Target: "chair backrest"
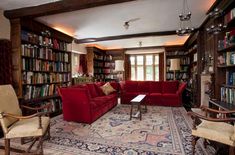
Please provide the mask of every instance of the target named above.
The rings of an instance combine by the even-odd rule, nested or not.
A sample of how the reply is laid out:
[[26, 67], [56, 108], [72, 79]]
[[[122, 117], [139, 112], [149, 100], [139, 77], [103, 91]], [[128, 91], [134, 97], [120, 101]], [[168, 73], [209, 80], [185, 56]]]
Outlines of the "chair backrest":
[[0, 119], [1, 125], [3, 129], [4, 133], [7, 133], [7, 128], [12, 124], [18, 120], [16, 119], [7, 117], [3, 117], [1, 113], [3, 112], [8, 113], [15, 115], [22, 115], [22, 112], [19, 106], [19, 104], [18, 99], [14, 90], [12, 86], [10, 85], [0, 85]]

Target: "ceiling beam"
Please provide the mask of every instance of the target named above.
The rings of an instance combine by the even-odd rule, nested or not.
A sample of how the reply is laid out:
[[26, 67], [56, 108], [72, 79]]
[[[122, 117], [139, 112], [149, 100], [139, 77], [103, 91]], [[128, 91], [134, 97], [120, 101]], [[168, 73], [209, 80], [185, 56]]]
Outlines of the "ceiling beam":
[[50, 15], [67, 12], [84, 9], [101, 6], [114, 4], [132, 1], [136, 1], [134, 0], [61, 0], [63, 1], [59, 1], [51, 3], [44, 4], [37, 6], [28, 7], [17, 9], [4, 11], [4, 13], [5, 17], [10, 18], [8, 19], [27, 17], [31, 17], [33, 18], [41, 16]]
[[174, 30], [170, 31], [166, 31], [154, 32], [143, 33], [135, 34], [131, 34], [115, 36], [110, 36], [98, 38], [90, 38], [80, 39], [76, 39], [74, 40], [76, 44], [89, 43], [103, 41], [113, 40], [126, 39], [142, 37], [160, 36], [173, 35], [177, 34], [176, 33], [176, 31]]

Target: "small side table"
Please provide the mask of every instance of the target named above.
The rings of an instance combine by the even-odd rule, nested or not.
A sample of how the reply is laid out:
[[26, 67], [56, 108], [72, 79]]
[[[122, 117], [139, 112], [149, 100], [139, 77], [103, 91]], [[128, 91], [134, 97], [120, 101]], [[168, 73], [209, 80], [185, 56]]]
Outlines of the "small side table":
[[[143, 103], [146, 96], [147, 95], [141, 94], [137, 96], [130, 101], [131, 105], [130, 115], [130, 119], [131, 121], [132, 117], [138, 118], [138, 116], [141, 121], [142, 117], [141, 103]], [[133, 111], [133, 106], [136, 105], [138, 106], [138, 110], [135, 116], [132, 115]], [[147, 108], [146, 104], [144, 104], [145, 106], [145, 112], [147, 112]]]

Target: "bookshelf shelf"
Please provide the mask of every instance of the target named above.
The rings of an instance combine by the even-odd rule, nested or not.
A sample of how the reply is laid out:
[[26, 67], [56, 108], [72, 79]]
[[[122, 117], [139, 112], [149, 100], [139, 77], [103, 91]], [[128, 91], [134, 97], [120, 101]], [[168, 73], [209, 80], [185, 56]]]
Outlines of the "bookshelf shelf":
[[231, 44], [233, 45], [229, 45], [228, 47], [221, 49], [218, 50], [218, 52], [228, 52], [226, 51], [234, 50], [235, 48], [235, 44]]
[[229, 85], [223, 84], [220, 86], [228, 88], [234, 88], [235, 90], [235, 85]]
[[45, 96], [43, 97], [31, 99], [25, 100], [21, 102], [23, 103], [35, 103], [40, 102], [46, 100], [52, 99], [55, 98], [59, 98], [59, 95], [56, 94], [56, 95]]
[[219, 65], [216, 67], [221, 68], [231, 68], [235, 67], [235, 65]]

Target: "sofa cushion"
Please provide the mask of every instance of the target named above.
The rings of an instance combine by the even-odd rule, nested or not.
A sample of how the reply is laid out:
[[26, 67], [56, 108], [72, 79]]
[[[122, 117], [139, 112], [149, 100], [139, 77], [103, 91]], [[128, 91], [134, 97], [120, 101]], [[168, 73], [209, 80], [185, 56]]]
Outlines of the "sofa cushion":
[[91, 104], [92, 108], [96, 108], [105, 106], [110, 103], [109, 102], [109, 101], [117, 98], [117, 95], [115, 94], [110, 94], [112, 95], [104, 96], [96, 97], [92, 99], [91, 100]]
[[140, 81], [139, 80], [138, 85], [137, 91], [140, 92], [147, 92], [145, 93], [149, 92], [149, 83], [151, 82], [147, 81]]
[[108, 81], [107, 83], [100, 87], [105, 95], [109, 95], [111, 93], [116, 91], [110, 84]]
[[162, 92], [165, 93], [173, 93], [173, 94], [177, 92], [179, 83], [178, 81], [164, 81], [162, 84]]
[[164, 82], [158, 81], [154, 81], [150, 83], [149, 86], [149, 92], [152, 93], [162, 93], [162, 83]]
[[99, 96], [98, 95], [97, 91], [95, 87], [95, 84], [86, 84], [87, 87], [92, 98]]
[[120, 87], [118, 82], [109, 82], [112, 87], [117, 91], [119, 91], [119, 87]]
[[98, 96], [105, 96], [105, 95], [100, 87], [104, 85], [106, 83], [102, 82], [96, 82], [95, 85], [96, 92]]
[[125, 85], [126, 92], [137, 92], [138, 84], [138, 82], [136, 81], [127, 81], [126, 80]]
[[149, 101], [149, 104], [156, 105], [163, 105], [162, 102], [162, 94], [160, 93], [150, 93], [148, 97]]

